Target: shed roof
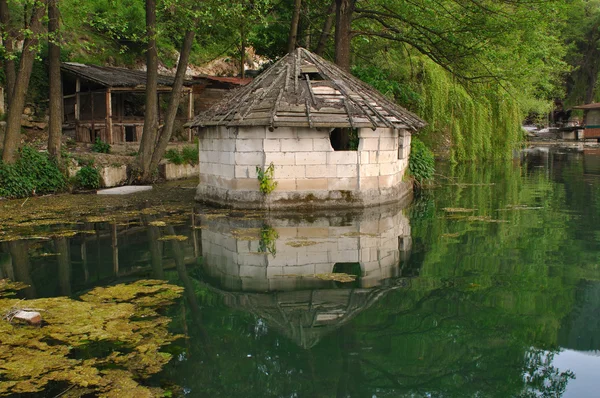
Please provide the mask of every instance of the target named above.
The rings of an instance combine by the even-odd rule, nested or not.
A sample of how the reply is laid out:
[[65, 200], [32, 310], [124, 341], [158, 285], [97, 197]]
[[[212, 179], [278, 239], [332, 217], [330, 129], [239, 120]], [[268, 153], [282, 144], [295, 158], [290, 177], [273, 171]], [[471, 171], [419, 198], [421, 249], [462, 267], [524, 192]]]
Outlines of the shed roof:
[[[137, 70], [133, 70], [125, 68], [104, 66], [88, 65], [69, 62], [60, 64], [62, 70], [73, 74], [79, 77], [96, 83], [106, 87], [142, 87], [146, 85], [146, 72]], [[174, 81], [174, 77], [158, 75], [158, 84], [162, 86], [172, 86]], [[183, 85], [190, 85], [191, 81], [186, 81]]]
[[299, 48], [284, 57], [256, 78], [251, 84], [233, 91], [220, 102], [207, 111], [197, 116], [189, 125], [194, 126], [229, 126], [310, 127], [369, 127], [374, 129], [380, 127], [418, 129], [423, 127], [427, 124], [417, 116], [389, 100], [376, 90], [333, 64], [303, 48]]
[[250, 77], [248, 78], [233, 77], [223, 76], [216, 76], [200, 75], [192, 77], [195, 80], [201, 80], [205, 79], [205, 80], [229, 84], [233, 86], [243, 86], [249, 84], [254, 79]]
[[574, 106], [573, 109], [581, 109], [585, 110], [596, 109], [600, 109], [600, 103], [593, 103], [589, 104], [577, 106]]

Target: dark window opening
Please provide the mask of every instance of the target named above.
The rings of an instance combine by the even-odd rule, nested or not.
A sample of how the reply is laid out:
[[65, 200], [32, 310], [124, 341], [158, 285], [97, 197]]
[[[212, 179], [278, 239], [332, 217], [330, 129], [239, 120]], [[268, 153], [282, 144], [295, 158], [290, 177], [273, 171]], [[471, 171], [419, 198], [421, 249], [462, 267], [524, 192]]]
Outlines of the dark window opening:
[[97, 140], [95, 139], [100, 137], [100, 135], [97, 129], [92, 129], [90, 128], [89, 130], [90, 142], [94, 143]]
[[362, 275], [362, 271], [361, 266], [359, 262], [352, 263], [335, 263], [333, 269], [332, 273], [344, 273], [350, 275], [356, 276], [355, 282], [336, 282], [337, 287], [360, 287], [359, 280]]
[[311, 81], [323, 81], [325, 80], [321, 74], [315, 72], [313, 73], [307, 73], [308, 77], [310, 80]]
[[135, 126], [125, 126], [125, 141], [128, 142], [135, 142], [136, 140], [136, 131]]
[[403, 142], [403, 138], [404, 137], [400, 136], [398, 138], [398, 159], [403, 159], [404, 157], [404, 148], [402, 144]]
[[330, 134], [330, 140], [332, 148], [336, 151], [357, 151], [359, 144], [358, 129], [346, 128], [335, 128]]

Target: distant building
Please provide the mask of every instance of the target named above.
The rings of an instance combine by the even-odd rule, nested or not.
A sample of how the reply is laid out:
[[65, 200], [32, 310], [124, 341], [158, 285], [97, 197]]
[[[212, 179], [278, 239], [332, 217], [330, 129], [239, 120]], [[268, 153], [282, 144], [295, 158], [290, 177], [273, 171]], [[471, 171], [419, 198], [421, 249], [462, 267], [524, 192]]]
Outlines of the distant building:
[[[197, 200], [241, 208], [334, 207], [362, 207], [396, 201], [412, 193], [412, 184], [404, 179], [408, 164], [411, 133], [425, 126], [425, 122], [410, 112], [400, 107], [366, 84], [331, 63], [304, 49], [300, 48], [286, 56], [260, 75], [250, 84], [232, 93], [221, 102], [197, 117], [190, 125], [198, 130], [200, 157], [200, 181], [197, 192]], [[257, 167], [265, 171], [272, 162], [274, 166], [274, 179], [278, 184], [274, 191], [265, 196], [259, 189]]]
[[[94, 142], [97, 137], [109, 144], [140, 141], [143, 130], [146, 80], [146, 72], [116, 67], [103, 67], [68, 62], [61, 64], [64, 101], [64, 131], [73, 131], [75, 140], [79, 142]], [[191, 130], [184, 131], [183, 124], [192, 120], [195, 110], [205, 109], [223, 97], [227, 91], [248, 82], [240, 79], [200, 76], [184, 82], [183, 95], [176, 121], [181, 127], [179, 131], [181, 139], [191, 140]], [[159, 74], [158, 81], [159, 124], [161, 124], [175, 78]]]
[[573, 107], [573, 109], [579, 109], [584, 110], [584, 119], [583, 123], [584, 131], [584, 139], [593, 138], [600, 139], [600, 103], [592, 103], [590, 104], [582, 105]]

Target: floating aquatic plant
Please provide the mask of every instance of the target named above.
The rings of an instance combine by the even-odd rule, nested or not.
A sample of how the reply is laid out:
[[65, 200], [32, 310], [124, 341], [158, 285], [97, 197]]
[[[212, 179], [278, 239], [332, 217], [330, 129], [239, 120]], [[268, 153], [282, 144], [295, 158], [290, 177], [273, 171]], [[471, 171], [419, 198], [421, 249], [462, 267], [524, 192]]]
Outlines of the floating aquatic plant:
[[172, 240], [179, 241], [185, 241], [189, 238], [187, 236], [181, 235], [166, 235], [158, 239], [160, 241], [174, 241]]
[[446, 207], [448, 208], [443, 208], [444, 211], [448, 213], [471, 213], [477, 210], [478, 209], [470, 208], [454, 208]]
[[306, 240], [301, 240], [303, 241], [297, 241], [287, 242], [286, 245], [296, 248], [303, 247], [311, 246], [319, 244], [318, 243], [318, 242]]
[[172, 356], [159, 350], [179, 337], [168, 332], [167, 327], [170, 320], [156, 312], [162, 307], [172, 304], [182, 293], [182, 288], [159, 281], [145, 280], [103, 288], [96, 288], [76, 300], [64, 297], [39, 299], [23, 301], [10, 297], [15, 291], [25, 287], [25, 285], [3, 280], [0, 284], [0, 313], [4, 314], [19, 307], [36, 308], [43, 312], [44, 323], [42, 327], [16, 325], [4, 320], [0, 322], [0, 396], [40, 392], [52, 386], [66, 385], [66, 396], [79, 396], [91, 394], [107, 397], [146, 397], [163, 396], [164, 392], [159, 388], [151, 388], [141, 385], [141, 381], [161, 370]]
[[365, 233], [356, 231], [354, 232], [349, 232], [342, 235], [344, 237], [376, 237], [379, 235], [369, 233]]
[[261, 237], [261, 228], [244, 228], [242, 229], [235, 229], [231, 230], [231, 234], [238, 240], [249, 241], [259, 240]]

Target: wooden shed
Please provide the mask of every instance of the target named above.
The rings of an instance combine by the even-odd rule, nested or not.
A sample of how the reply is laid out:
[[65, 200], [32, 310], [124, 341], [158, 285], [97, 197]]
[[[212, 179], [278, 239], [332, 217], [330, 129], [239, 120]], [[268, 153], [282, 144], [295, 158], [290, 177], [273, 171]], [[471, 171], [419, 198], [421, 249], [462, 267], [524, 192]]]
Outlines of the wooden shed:
[[[63, 85], [65, 130], [74, 129], [76, 142], [94, 142], [96, 137], [111, 144], [125, 142], [136, 142], [140, 140], [143, 128], [145, 99], [146, 72], [116, 67], [105, 67], [72, 63], [63, 63], [61, 67]], [[198, 76], [184, 82], [182, 98], [176, 121], [180, 126], [180, 138], [191, 140], [191, 129], [183, 130], [183, 124], [192, 120], [195, 111], [203, 111], [221, 99], [232, 89], [246, 84], [252, 79], [242, 79], [231, 77]], [[164, 114], [175, 78], [159, 74], [158, 81], [159, 125], [163, 120]]]
[[[302, 47], [284, 57], [260, 75], [250, 84], [237, 90], [206, 112], [199, 115], [190, 125], [198, 130], [200, 158], [200, 182], [197, 193], [197, 200], [241, 208], [324, 207], [362, 207], [396, 201], [412, 192], [412, 186], [403, 178], [408, 166], [411, 134], [426, 125], [420, 118], [389, 100], [373, 88], [331, 63]], [[273, 165], [273, 181], [277, 183], [275, 190], [266, 194], [259, 189], [258, 172], [267, 170]]]
[[584, 110], [584, 120], [583, 124], [584, 130], [584, 139], [593, 138], [600, 139], [600, 103], [592, 103], [589, 104], [578, 106], [573, 107], [573, 109], [579, 109]]

